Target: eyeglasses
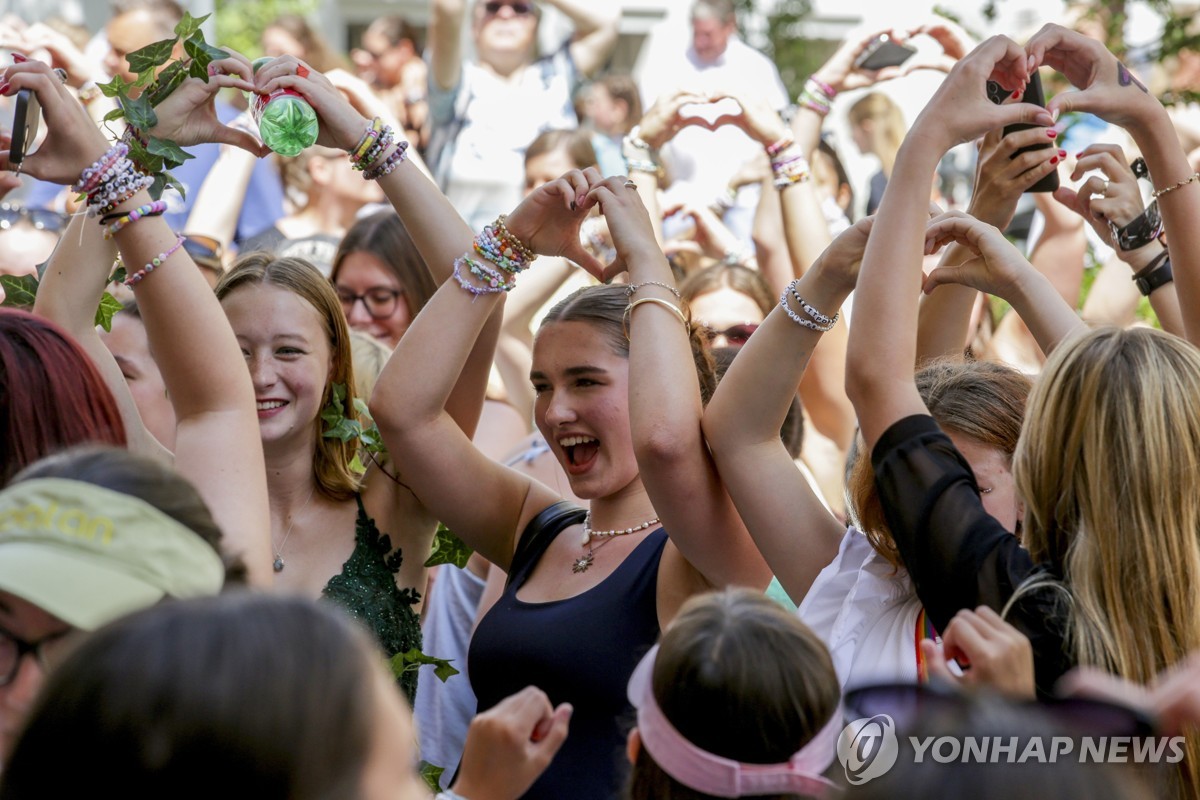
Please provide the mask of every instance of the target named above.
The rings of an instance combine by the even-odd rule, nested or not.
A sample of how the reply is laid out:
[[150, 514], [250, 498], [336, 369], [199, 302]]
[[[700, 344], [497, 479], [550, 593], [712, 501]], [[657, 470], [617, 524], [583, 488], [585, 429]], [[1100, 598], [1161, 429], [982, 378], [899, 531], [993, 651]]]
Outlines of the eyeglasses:
[[46, 651], [48, 646], [53, 650], [53, 646], [59, 644], [73, 629], [69, 629], [51, 634], [35, 642], [30, 642], [17, 637], [7, 630], [0, 628], [0, 686], [8, 685], [16, 678], [22, 658], [28, 654], [32, 654], [34, 658], [43, 669], [47, 669], [50, 662], [58, 659], [50, 659]]
[[368, 314], [374, 319], [378, 320], [385, 319], [393, 315], [396, 310], [398, 297], [403, 294], [403, 290], [386, 287], [372, 287], [363, 294], [356, 294], [347, 288], [335, 287], [336, 291], [347, 319], [351, 315], [355, 304], [361, 301]]
[[730, 346], [742, 346], [759, 327], [758, 323], [743, 323], [735, 325], [723, 330], [718, 330], [706, 325], [703, 326], [704, 332], [710, 342], [722, 336], [726, 339]]
[[59, 232], [65, 228], [68, 219], [67, 215], [44, 209], [22, 207], [3, 202], [0, 206], [0, 230], [7, 230], [25, 220], [36, 229], [52, 232]]
[[[976, 699], [944, 684], [930, 683], [926, 684], [886, 684], [852, 689], [844, 695], [846, 719], [868, 718], [885, 713], [894, 720], [898, 730], [918, 730], [923, 726], [936, 725], [939, 719], [950, 720], [959, 719], [969, 713]], [[1099, 699], [1080, 697], [1046, 698], [1037, 701], [1012, 701], [1005, 704], [1047, 718], [1064, 732], [1078, 735], [1144, 737], [1155, 733], [1154, 721], [1138, 710]]]
[[494, 0], [490, 0], [484, 4], [484, 8], [487, 15], [492, 16], [497, 15], [504, 6], [508, 6], [512, 11], [515, 16], [523, 16], [533, 13], [534, 9], [532, 4], [523, 2], [499, 2]]

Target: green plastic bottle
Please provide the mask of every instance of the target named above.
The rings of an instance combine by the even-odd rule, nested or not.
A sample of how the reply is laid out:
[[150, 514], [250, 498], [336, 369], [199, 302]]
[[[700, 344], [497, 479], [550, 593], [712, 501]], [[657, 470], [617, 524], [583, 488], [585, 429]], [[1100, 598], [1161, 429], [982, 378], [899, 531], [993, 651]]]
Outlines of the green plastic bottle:
[[[293, 157], [315, 143], [319, 132], [317, 113], [301, 95], [291, 89], [280, 89], [268, 96], [254, 95], [252, 103], [252, 114], [258, 126], [261, 139], [274, 152], [286, 157]], [[254, 72], [272, 59], [265, 57], [253, 61]]]

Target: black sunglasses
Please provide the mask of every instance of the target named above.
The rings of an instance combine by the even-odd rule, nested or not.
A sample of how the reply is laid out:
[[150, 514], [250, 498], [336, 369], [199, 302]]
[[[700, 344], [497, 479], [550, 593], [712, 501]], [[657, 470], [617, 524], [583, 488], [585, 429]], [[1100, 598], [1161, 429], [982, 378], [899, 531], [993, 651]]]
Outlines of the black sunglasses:
[[485, 12], [489, 15], [496, 15], [505, 6], [510, 7], [516, 16], [521, 16], [533, 13], [534, 9], [531, 3], [517, 2], [499, 2], [495, 0], [490, 0], [484, 4]]
[[[862, 687], [848, 691], [843, 699], [847, 719], [868, 718], [881, 714], [889, 715], [896, 723], [898, 730], [914, 730], [940, 718], [955, 719], [971, 706], [971, 697], [943, 683], [923, 684], [886, 684]], [[1139, 710], [1102, 700], [1082, 697], [1044, 699], [1037, 701], [1010, 701], [1013, 707], [1041, 715], [1053, 726], [1076, 735], [1144, 737], [1155, 735], [1156, 727], [1152, 719]]]
[[64, 229], [68, 220], [67, 215], [45, 209], [33, 208], [26, 208], [3, 202], [0, 206], [0, 230], [7, 230], [25, 220], [37, 230], [44, 230], [57, 233]]
[[710, 342], [721, 336], [725, 337], [730, 346], [742, 346], [759, 327], [758, 323], [743, 323], [731, 326], [723, 330], [718, 330], [706, 325], [703, 326], [704, 332]]

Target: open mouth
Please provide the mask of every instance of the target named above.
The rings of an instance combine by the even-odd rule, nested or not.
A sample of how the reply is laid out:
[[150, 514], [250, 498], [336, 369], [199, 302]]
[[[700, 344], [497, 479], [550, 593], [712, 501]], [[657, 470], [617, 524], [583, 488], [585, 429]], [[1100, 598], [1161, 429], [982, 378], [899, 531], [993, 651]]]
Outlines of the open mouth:
[[593, 437], [583, 436], [571, 436], [558, 440], [566, 459], [565, 467], [570, 474], [578, 474], [587, 470], [595, 460], [599, 450], [600, 444], [598, 440]]
[[271, 416], [280, 409], [287, 405], [287, 401], [279, 400], [261, 400], [256, 402], [256, 410], [259, 418], [263, 418]]

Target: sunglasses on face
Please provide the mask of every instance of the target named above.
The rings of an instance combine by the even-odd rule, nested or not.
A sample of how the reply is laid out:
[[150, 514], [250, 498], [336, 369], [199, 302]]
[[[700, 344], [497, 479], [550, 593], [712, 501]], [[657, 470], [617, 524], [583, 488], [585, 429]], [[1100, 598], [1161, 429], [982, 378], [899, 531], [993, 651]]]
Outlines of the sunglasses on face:
[[355, 305], [361, 301], [368, 314], [374, 319], [379, 320], [388, 318], [396, 312], [398, 298], [403, 294], [403, 290], [395, 289], [388, 287], [372, 287], [362, 294], [356, 294], [348, 288], [335, 287], [340, 302], [347, 319], [352, 313]]
[[706, 325], [703, 330], [711, 343], [719, 337], [724, 337], [730, 346], [743, 346], [759, 326], [755, 323], [742, 323], [723, 330], [718, 330]]
[[522, 16], [532, 14], [534, 10], [532, 4], [524, 2], [499, 2], [494, 0], [490, 0], [484, 4], [484, 8], [487, 15], [492, 16], [498, 14], [503, 7], [508, 6], [512, 11], [515, 16]]
[[[845, 693], [844, 704], [847, 719], [866, 718], [886, 714], [894, 719], [898, 731], [917, 730], [923, 725], [935, 724], [938, 719], [952, 721], [972, 712], [972, 698], [944, 684], [931, 683], [927, 684], [888, 684], [862, 687]], [[1154, 721], [1138, 710], [1106, 701], [1082, 697], [1066, 698], [1049, 698], [1036, 701], [1012, 701], [1005, 704], [1047, 720], [1052, 726], [1069, 735], [1142, 737], [1155, 735]]]
[[53, 232], [60, 232], [65, 226], [68, 219], [67, 215], [43, 209], [30, 209], [3, 202], [0, 206], [0, 230], [7, 230], [25, 220], [37, 230], [43, 230]]

